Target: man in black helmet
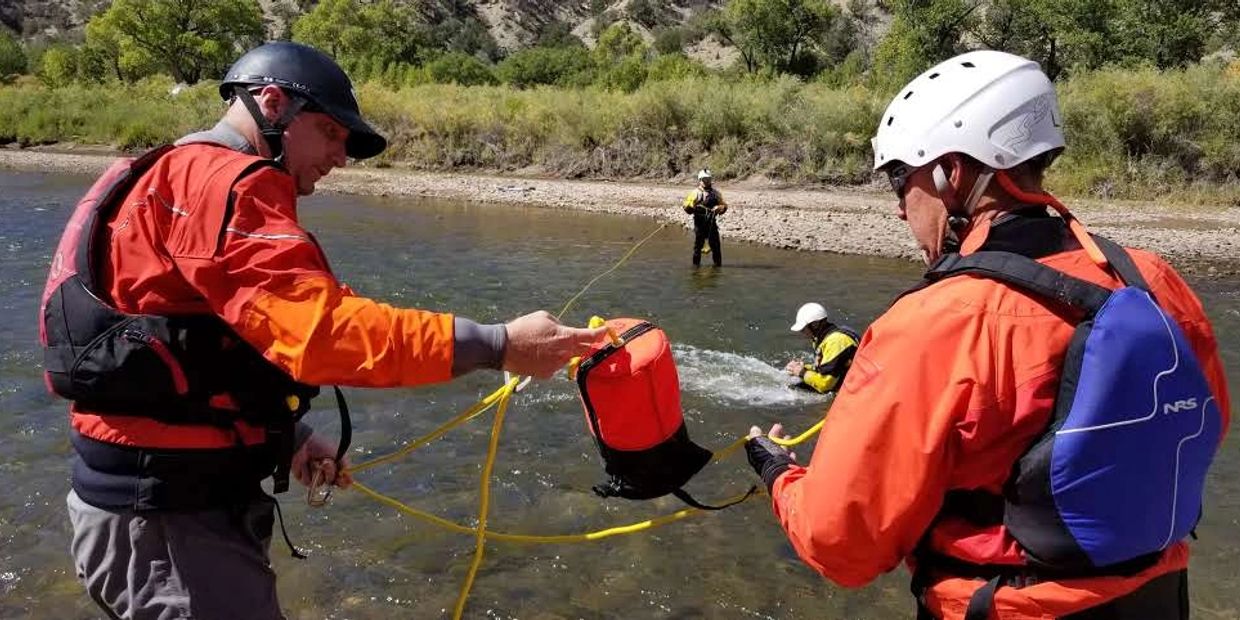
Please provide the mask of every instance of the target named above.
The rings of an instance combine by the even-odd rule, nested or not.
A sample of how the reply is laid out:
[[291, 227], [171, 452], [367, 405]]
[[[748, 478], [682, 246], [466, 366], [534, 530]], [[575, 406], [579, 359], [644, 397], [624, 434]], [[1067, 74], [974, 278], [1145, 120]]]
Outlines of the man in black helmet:
[[391, 387], [441, 382], [482, 367], [545, 377], [582, 352], [605, 330], [567, 328], [542, 311], [502, 324], [483, 325], [453, 314], [396, 308], [357, 295], [336, 279], [315, 239], [297, 222], [296, 197], [313, 193], [317, 181], [348, 160], [376, 156], [387, 143], [361, 116], [347, 76], [331, 58], [305, 45], [278, 41], [251, 50], [230, 69], [220, 88], [230, 108], [215, 127], [109, 169], [79, 205], [54, 259], [42, 315], [49, 386], [71, 400], [72, 486], [68, 499], [76, 573], [93, 599], [112, 618], [282, 618], [268, 555], [275, 503], [259, 486], [269, 476], [277, 493], [287, 488], [290, 475], [306, 485], [316, 476], [340, 488], [349, 484], [342, 452], [297, 421], [320, 385]]

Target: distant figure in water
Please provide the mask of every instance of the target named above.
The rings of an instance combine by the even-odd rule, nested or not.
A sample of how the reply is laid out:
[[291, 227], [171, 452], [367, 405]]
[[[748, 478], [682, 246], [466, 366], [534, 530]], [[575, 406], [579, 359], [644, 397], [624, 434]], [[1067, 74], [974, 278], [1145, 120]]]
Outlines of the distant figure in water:
[[693, 215], [695, 236], [693, 248], [692, 261], [695, 267], [700, 266], [704, 246], [708, 241], [709, 245], [707, 252], [711, 255], [714, 266], [719, 267], [722, 263], [720, 237], [716, 218], [727, 211], [728, 207], [720, 191], [712, 187], [712, 175], [709, 169], [703, 169], [697, 173], [698, 187], [687, 196], [682, 205], [685, 212]]

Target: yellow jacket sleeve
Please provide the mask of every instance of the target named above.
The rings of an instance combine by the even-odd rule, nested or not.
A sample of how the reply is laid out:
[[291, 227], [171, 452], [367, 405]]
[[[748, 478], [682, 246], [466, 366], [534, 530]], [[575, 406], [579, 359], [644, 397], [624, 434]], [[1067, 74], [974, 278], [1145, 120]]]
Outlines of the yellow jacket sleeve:
[[837, 387], [847, 367], [840, 368], [838, 362], [845, 353], [855, 351], [857, 344], [853, 338], [842, 332], [837, 331], [830, 334], [818, 345], [815, 364], [811, 367], [806, 367], [802, 372], [801, 379], [808, 386], [821, 393], [825, 393]]

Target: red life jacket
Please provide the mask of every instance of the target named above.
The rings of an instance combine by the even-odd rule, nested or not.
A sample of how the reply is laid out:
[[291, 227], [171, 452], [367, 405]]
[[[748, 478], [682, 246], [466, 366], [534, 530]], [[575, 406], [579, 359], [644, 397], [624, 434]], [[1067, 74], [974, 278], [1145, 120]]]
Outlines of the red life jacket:
[[[142, 178], [174, 198], [172, 207], [192, 213], [201, 208], [229, 210], [232, 185], [246, 174], [274, 162], [225, 149], [203, 149], [172, 166], [171, 174], [149, 174], [175, 147], [163, 146], [132, 160], [119, 160], [100, 177], [76, 207], [55, 252], [42, 300], [40, 334], [45, 356], [45, 379], [50, 391], [73, 401], [74, 415], [141, 416], [162, 422], [161, 431], [137, 438], [138, 446], [120, 445], [108, 441], [107, 423], [71, 435], [79, 457], [74, 466], [74, 487], [86, 502], [102, 507], [155, 508], [186, 508], [218, 504], [234, 492], [230, 488], [248, 487], [276, 471], [276, 493], [286, 490], [293, 443], [293, 423], [307, 411], [318, 387], [297, 383], [235, 334], [221, 319], [208, 313], [167, 316], [124, 313], [113, 306], [101, 282], [106, 256], [108, 221]], [[217, 433], [220, 428], [229, 429], [236, 440], [217, 449], [177, 451], [171, 435]], [[264, 429], [262, 442], [251, 444], [246, 426]], [[175, 186], [168, 178], [192, 170], [197, 178], [179, 178]], [[168, 234], [204, 234], [189, 228]]]

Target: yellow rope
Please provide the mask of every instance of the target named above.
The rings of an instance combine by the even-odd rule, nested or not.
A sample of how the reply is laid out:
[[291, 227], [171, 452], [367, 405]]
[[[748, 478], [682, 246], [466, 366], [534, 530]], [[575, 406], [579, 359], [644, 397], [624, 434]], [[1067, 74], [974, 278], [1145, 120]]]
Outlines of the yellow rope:
[[[505, 533], [488, 530], [486, 536], [488, 540], [515, 543], [544, 544], [585, 543], [616, 536], [635, 533], [684, 519], [701, 511], [695, 508], [685, 508], [676, 512], [634, 523], [577, 534], [548, 535]], [[477, 529], [413, 508], [391, 497], [378, 492], [355, 480], [350, 487], [375, 500], [407, 515], [456, 533], [465, 534], [477, 534]], [[739, 500], [744, 497], [743, 493], [726, 499], [721, 503], [728, 503]]]
[[505, 386], [505, 390], [499, 400], [499, 404], [493, 421], [487, 457], [482, 470], [478, 519], [475, 541], [475, 554], [463, 584], [455, 607], [454, 618], [459, 620], [462, 616], [474, 579], [483, 559], [487, 534], [486, 529], [490, 504], [490, 490], [491, 476], [497, 455], [500, 432], [515, 387], [514, 380]]
[[[552, 535], [511, 534], [487, 531], [490, 502], [490, 481], [498, 451], [499, 436], [508, 406], [523, 378], [515, 377], [470, 408], [423, 436], [407, 443], [392, 453], [364, 461], [349, 468], [349, 473], [355, 473], [397, 460], [447, 433], [451, 429], [475, 418], [498, 404], [498, 408], [493, 421], [487, 456], [481, 473], [479, 507], [476, 527], [469, 527], [411, 507], [354, 479], [351, 487], [365, 495], [400, 512], [454, 532], [473, 534], [475, 538], [475, 553], [454, 608], [454, 618], [461, 618], [472, 586], [483, 559], [487, 540], [530, 543], [579, 543], [639, 532], [683, 519], [701, 511], [695, 508], [686, 508], [670, 514], [635, 523], [578, 534]], [[617, 270], [645, 243], [669, 224], [663, 223], [633, 246], [610, 268], [592, 279], [565, 304], [555, 318], [561, 319], [577, 300], [599, 280]], [[807, 440], [822, 428], [822, 420], [794, 439], [774, 439], [782, 445], [792, 446]], [[714, 454], [712, 462], [722, 460], [745, 444], [746, 438], [742, 437]], [[747, 498], [748, 494], [739, 494], [729, 499], [725, 503], [739, 502]]]
[[[519, 543], [575, 543], [588, 542], [618, 535], [634, 533], [683, 519], [701, 511], [693, 508], [687, 508], [668, 515], [630, 524], [577, 534], [553, 535], [519, 534], [487, 531], [486, 535], [489, 540]], [[355, 479], [350, 487], [375, 500], [407, 515], [455, 533], [466, 534], [477, 534], [477, 528], [466, 526], [424, 511], [419, 510], [371, 488]], [[822, 421], [795, 438], [775, 440], [782, 445], [794, 446], [807, 440], [820, 430]], [[748, 439], [741, 437], [729, 445], [715, 452], [712, 462], [720, 461], [745, 444]], [[722, 502], [727, 503], [741, 498], [745, 494], [739, 494]]]
[[493, 392], [468, 410], [446, 422], [426, 435], [408, 443], [396, 452], [357, 464], [349, 467], [349, 473], [356, 473], [404, 457], [416, 449], [431, 442], [455, 427], [476, 417], [494, 405], [510, 388], [515, 386], [520, 379], [515, 377], [506, 384]]
[[655, 228], [652, 232], [632, 246], [612, 267], [596, 276], [591, 280], [567, 302], [556, 316], [557, 320], [562, 319], [563, 315], [573, 306], [575, 302], [599, 280], [613, 272], [626, 262], [641, 246], [658, 233], [668, 226], [667, 221]]

